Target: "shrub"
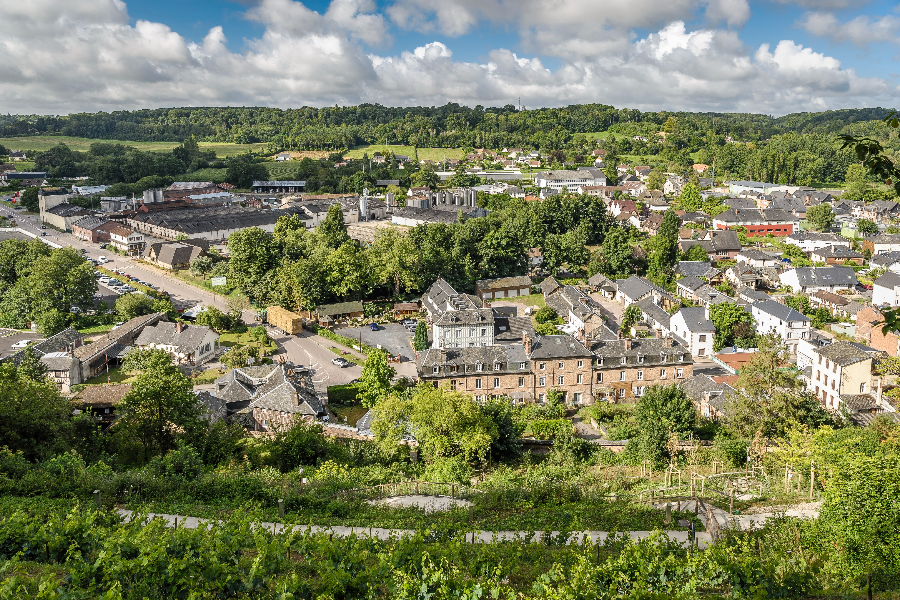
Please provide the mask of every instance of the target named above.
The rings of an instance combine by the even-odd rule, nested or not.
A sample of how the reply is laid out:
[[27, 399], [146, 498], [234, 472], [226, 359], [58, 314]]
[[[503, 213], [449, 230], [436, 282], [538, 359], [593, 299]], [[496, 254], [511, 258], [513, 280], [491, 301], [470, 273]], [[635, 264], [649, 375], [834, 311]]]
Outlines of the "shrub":
[[335, 385], [327, 387], [327, 395], [329, 404], [355, 404], [359, 399], [359, 384], [347, 384], [345, 385]]
[[572, 423], [566, 419], [553, 419], [551, 420], [536, 420], [531, 423], [531, 429], [534, 436], [539, 439], [554, 439], [571, 434], [572, 428]]

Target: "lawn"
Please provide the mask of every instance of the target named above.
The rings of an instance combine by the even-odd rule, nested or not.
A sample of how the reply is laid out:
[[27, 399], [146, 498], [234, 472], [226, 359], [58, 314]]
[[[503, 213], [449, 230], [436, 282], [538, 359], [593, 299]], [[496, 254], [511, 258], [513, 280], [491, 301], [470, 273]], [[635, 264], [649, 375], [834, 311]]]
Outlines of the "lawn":
[[[248, 327], [244, 332], [240, 333], [232, 332], [228, 332], [220, 334], [219, 341], [219, 345], [229, 347], [240, 345], [257, 347], [257, 343]], [[273, 350], [277, 349], [277, 345], [271, 339], [267, 337], [267, 348]]]
[[107, 382], [107, 374], [104, 372], [84, 382], [85, 384], [90, 385], [113, 383], [131, 383], [136, 379], [136, 374], [131, 374], [124, 371], [119, 367], [111, 367], [109, 370], [109, 379]]
[[510, 298], [504, 298], [503, 301], [512, 303], [523, 304], [527, 306], [533, 306], [541, 308], [547, 305], [542, 294], [532, 294], [525, 296], [521, 296]]
[[[0, 143], [11, 149], [35, 152], [44, 151], [60, 143], [66, 143], [72, 150], [87, 151], [92, 143], [111, 143], [132, 146], [144, 151], [167, 151], [179, 145], [181, 142], [147, 142], [95, 139], [66, 136], [24, 136], [0, 138]], [[218, 157], [227, 157], [245, 153], [249, 150], [263, 153], [268, 145], [264, 143], [248, 144], [242, 144], [211, 142], [199, 142], [200, 148], [204, 150], [215, 150]], [[26, 163], [18, 163], [18, 167]], [[19, 167], [20, 171], [25, 169]]]
[[600, 140], [604, 140], [609, 137], [610, 133], [609, 131], [604, 131], [600, 132], [590, 132], [582, 134], [587, 138], [590, 139]]
[[345, 158], [350, 158], [361, 159], [364, 154], [368, 154], [370, 159], [376, 151], [381, 152], [389, 150], [395, 154], [400, 154], [409, 156], [413, 158], [417, 151], [419, 160], [426, 160], [439, 161], [445, 158], [450, 159], [458, 159], [462, 158], [462, 150], [459, 148], [416, 148], [412, 146], [393, 145], [373, 144], [375, 145], [363, 146], [350, 150], [345, 154]]
[[346, 417], [346, 423], [351, 426], [355, 426], [356, 422], [369, 410], [360, 404], [355, 404], [346, 406], [338, 405], [334, 405], [328, 406], [337, 418], [337, 423], [340, 424], [344, 423]]
[[201, 182], [210, 181], [214, 183], [223, 183], [225, 180], [227, 169], [223, 168], [204, 168], [189, 174], [182, 174], [175, 177], [176, 181], [190, 181]]
[[97, 325], [77, 330], [84, 335], [90, 335], [94, 334], [105, 333], [111, 330], [114, 325], [112, 323], [107, 325]]
[[299, 176], [300, 166], [299, 162], [284, 162], [280, 163], [276, 162], [264, 163], [269, 173], [269, 179], [273, 181], [293, 181], [298, 180]]
[[212, 383], [222, 376], [224, 373], [218, 369], [209, 369], [202, 372], [196, 377], [192, 378], [191, 381], [194, 386], [208, 384]]

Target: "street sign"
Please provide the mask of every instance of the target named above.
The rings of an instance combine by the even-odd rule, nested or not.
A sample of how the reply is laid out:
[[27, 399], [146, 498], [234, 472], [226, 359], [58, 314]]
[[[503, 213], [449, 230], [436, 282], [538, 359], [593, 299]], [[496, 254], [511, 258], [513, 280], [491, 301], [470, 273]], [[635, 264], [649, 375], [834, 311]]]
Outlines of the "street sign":
[[211, 284], [213, 287], [222, 286], [226, 285], [226, 280], [227, 278], [223, 276], [224, 277], [212, 277], [211, 280]]

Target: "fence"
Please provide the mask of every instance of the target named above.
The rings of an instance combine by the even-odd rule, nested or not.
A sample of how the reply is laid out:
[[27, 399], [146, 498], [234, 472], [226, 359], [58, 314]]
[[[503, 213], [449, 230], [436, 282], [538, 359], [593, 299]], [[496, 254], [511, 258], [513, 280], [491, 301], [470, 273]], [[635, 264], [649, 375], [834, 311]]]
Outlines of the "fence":
[[417, 479], [399, 482], [389, 483], [367, 487], [344, 490], [335, 494], [332, 498], [367, 500], [404, 495], [413, 495], [446, 496], [463, 499], [471, 499], [478, 494], [483, 494], [482, 490], [455, 483], [419, 481]]

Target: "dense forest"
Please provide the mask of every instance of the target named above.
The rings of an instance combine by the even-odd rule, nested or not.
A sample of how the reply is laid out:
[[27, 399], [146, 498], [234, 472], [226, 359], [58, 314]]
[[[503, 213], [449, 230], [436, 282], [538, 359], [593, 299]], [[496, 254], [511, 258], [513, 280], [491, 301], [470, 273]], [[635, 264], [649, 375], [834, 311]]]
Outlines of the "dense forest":
[[247, 143], [268, 142], [279, 148], [306, 149], [340, 149], [362, 144], [383, 143], [430, 147], [479, 147], [498, 148], [514, 146], [548, 149], [570, 147], [584, 140], [582, 134], [609, 131], [633, 136], [665, 130], [679, 138], [678, 145], [695, 152], [707, 144], [710, 135], [747, 142], [761, 141], [782, 133], [834, 134], [843, 131], [848, 125], [881, 119], [890, 111], [882, 108], [851, 109], [813, 113], [798, 113], [776, 118], [757, 114], [646, 112], [597, 104], [524, 110], [511, 106], [488, 108], [478, 106], [471, 108], [452, 103], [439, 107], [394, 108], [368, 104], [358, 106], [290, 109], [230, 107], [154, 109], [105, 113], [82, 113], [63, 116], [0, 116], [0, 136], [56, 134], [91, 138], [136, 141], [180, 141], [192, 136], [202, 141]]

